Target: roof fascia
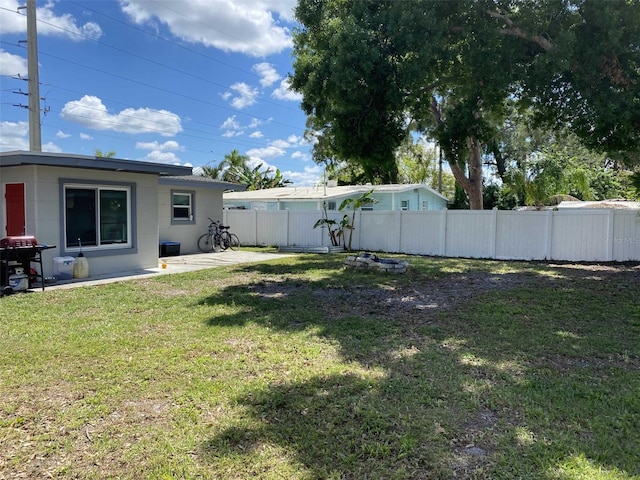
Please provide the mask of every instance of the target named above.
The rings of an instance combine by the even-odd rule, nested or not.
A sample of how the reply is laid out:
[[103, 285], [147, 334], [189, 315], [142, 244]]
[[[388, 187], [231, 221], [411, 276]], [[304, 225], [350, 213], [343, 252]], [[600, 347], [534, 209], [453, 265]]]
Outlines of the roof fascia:
[[0, 152], [0, 167], [22, 166], [31, 165], [101, 170], [160, 175], [191, 175], [192, 168], [188, 167], [164, 164], [111, 158], [43, 152], [29, 152], [20, 151], [16, 152]]

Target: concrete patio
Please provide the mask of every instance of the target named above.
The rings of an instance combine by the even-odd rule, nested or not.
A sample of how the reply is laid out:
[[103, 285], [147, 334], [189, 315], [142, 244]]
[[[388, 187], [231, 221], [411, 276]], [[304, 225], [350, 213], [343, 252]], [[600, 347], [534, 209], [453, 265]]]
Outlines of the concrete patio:
[[[223, 252], [208, 253], [161, 257], [158, 266], [154, 268], [127, 271], [104, 275], [93, 275], [85, 279], [60, 280], [53, 284], [48, 284], [45, 290], [66, 289], [83, 286], [97, 285], [161, 275], [174, 274], [245, 263], [257, 263], [292, 256], [291, 254], [269, 253], [246, 251], [232, 251], [228, 250]], [[39, 287], [35, 287], [28, 290], [32, 292], [39, 292], [43, 290]]]

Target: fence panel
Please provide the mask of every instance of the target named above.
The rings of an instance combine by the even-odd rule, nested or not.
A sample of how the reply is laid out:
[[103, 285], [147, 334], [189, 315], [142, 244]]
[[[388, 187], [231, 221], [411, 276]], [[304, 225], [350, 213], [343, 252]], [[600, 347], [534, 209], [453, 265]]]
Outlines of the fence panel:
[[257, 236], [257, 230], [256, 226], [258, 211], [256, 210], [235, 210], [225, 209], [223, 212], [223, 224], [230, 226], [230, 231], [236, 234], [239, 238], [241, 245], [258, 245]]
[[[360, 213], [360, 218], [356, 219], [354, 235], [358, 239], [359, 243], [358, 249], [367, 250], [391, 252], [400, 252], [400, 223], [401, 211], [376, 211], [372, 212], [366, 211]], [[347, 236], [349, 232], [344, 232]], [[351, 248], [355, 248], [353, 244]]]
[[440, 256], [444, 255], [444, 237], [442, 234], [445, 230], [445, 224], [447, 216], [447, 210], [440, 211], [414, 212], [401, 212], [401, 238], [400, 251], [411, 254], [429, 255]]
[[548, 234], [551, 212], [547, 211], [518, 212], [508, 211], [497, 211], [495, 259], [540, 260], [547, 258], [548, 254]]
[[[330, 241], [326, 229], [319, 228], [313, 229], [314, 225], [321, 217], [317, 211], [300, 211], [298, 212], [289, 210], [288, 233], [288, 246], [321, 246], [330, 245]], [[327, 237], [325, 245], [323, 243], [323, 234]]]
[[472, 258], [492, 258], [494, 253], [495, 225], [495, 215], [494, 211], [474, 211], [452, 210], [447, 212], [447, 221], [445, 239], [445, 256]]
[[640, 260], [639, 256], [640, 246], [640, 211], [616, 211], [613, 229], [613, 235], [608, 238], [609, 244], [612, 251], [612, 259], [618, 261]]
[[[640, 261], [640, 211], [607, 210], [572, 210], [535, 212], [485, 211], [444, 211], [412, 212], [392, 211], [356, 212], [352, 249], [455, 257], [530, 260], [548, 259], [572, 261]], [[312, 246], [329, 246], [330, 242], [326, 228], [312, 228], [316, 221], [323, 216], [321, 212], [225, 210], [223, 219], [240, 238], [243, 245]], [[329, 214], [339, 225], [344, 212]], [[348, 229], [345, 233], [347, 241], [349, 233]]]
[[288, 245], [288, 223], [289, 210], [283, 210], [281, 211], [259, 211], [256, 224], [257, 238], [257, 245], [264, 246], [273, 246]]
[[611, 261], [610, 252], [608, 248], [610, 231], [610, 215], [609, 210], [585, 210], [575, 211], [557, 211], [553, 212], [551, 247], [551, 259], [557, 260], [578, 261], [582, 260], [591, 261]]

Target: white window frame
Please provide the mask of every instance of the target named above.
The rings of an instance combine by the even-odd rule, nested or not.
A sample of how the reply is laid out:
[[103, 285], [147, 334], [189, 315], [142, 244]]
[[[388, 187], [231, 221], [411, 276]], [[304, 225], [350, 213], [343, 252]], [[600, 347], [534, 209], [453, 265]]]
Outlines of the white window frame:
[[404, 211], [408, 211], [410, 206], [410, 201], [407, 199], [403, 200], [401, 200], [400, 205], [400, 210]]
[[[187, 190], [171, 190], [171, 225], [188, 224], [195, 224], [195, 192]], [[189, 197], [190, 201], [189, 206], [179, 205], [174, 204], [174, 195], [185, 195]], [[187, 211], [188, 217], [177, 217], [174, 215], [175, 211], [175, 208], [187, 208], [188, 212]]]

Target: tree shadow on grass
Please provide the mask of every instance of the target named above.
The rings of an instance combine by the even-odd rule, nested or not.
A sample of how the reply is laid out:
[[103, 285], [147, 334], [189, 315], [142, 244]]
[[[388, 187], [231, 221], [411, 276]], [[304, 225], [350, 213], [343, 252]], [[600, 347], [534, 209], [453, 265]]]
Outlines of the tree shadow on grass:
[[[247, 417], [202, 444], [202, 457], [214, 463], [225, 457], [256, 467], [257, 477], [270, 478], [272, 466], [264, 453], [271, 445], [285, 450], [306, 473], [299, 476], [315, 478], [571, 478], [572, 469], [585, 476], [602, 470], [623, 479], [640, 473], [634, 452], [640, 451], [640, 408], [637, 374], [640, 369], [640, 315], [631, 292], [612, 288], [615, 275], [583, 275], [574, 278], [568, 271], [559, 278], [529, 272], [501, 274], [470, 272], [438, 276], [418, 274], [402, 278], [373, 278], [367, 274], [344, 272], [330, 281], [293, 279], [296, 269], [287, 270], [288, 280], [259, 281], [248, 285], [233, 286], [203, 300], [204, 304], [227, 303], [231, 297], [242, 313], [209, 319], [210, 325], [244, 325], [251, 322], [286, 332], [313, 326], [316, 335], [338, 343], [342, 359], [360, 366], [352, 371], [311, 376], [301, 381], [282, 381], [234, 399], [245, 408]], [[279, 266], [244, 267], [268, 277], [285, 273]], [[618, 309], [613, 310], [601, 299], [617, 291]], [[471, 296], [462, 293], [493, 281], [495, 285]]]

